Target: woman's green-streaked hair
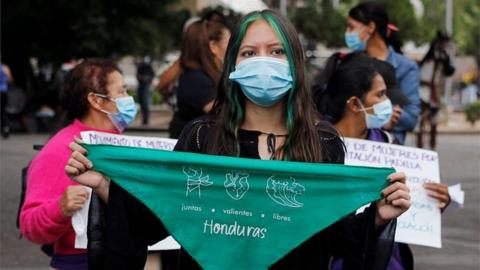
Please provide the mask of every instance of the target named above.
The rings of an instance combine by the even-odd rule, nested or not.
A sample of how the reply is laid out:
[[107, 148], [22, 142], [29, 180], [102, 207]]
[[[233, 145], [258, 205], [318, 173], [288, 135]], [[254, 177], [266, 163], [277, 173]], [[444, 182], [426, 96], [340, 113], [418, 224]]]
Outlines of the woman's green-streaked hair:
[[240, 152], [240, 145], [238, 139], [238, 131], [244, 119], [245, 113], [245, 97], [237, 83], [229, 80], [229, 74], [235, 70], [236, 61], [241, 44], [249, 27], [257, 20], [265, 20], [273, 29], [281, 43], [286, 54], [293, 80], [293, 86], [284, 100], [286, 117], [285, 122], [288, 134], [285, 144], [279, 153], [283, 153], [283, 159], [314, 162], [322, 159], [317, 147], [312, 147], [312, 144], [318, 145], [318, 135], [315, 125], [318, 119], [313, 103], [311, 92], [306, 76], [304, 55], [297, 33], [293, 25], [283, 16], [271, 10], [264, 10], [250, 13], [243, 18], [234, 29], [227, 48], [222, 75], [219, 85], [218, 92], [213, 111], [216, 116], [216, 125], [214, 129], [214, 137], [209, 152], [213, 154], [231, 155], [238, 156]]

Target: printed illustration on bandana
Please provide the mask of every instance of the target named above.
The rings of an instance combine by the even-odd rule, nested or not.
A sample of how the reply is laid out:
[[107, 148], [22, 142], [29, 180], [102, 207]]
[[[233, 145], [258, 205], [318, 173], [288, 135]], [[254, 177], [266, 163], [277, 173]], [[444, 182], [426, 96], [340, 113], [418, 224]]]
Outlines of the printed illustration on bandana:
[[303, 203], [297, 200], [297, 196], [302, 196], [305, 192], [305, 188], [302, 184], [297, 183], [295, 179], [291, 177], [288, 179], [280, 179], [275, 176], [272, 176], [267, 180], [266, 191], [270, 198], [275, 202], [283, 206], [297, 208], [303, 206]]
[[209, 186], [213, 184], [213, 182], [209, 180], [209, 175], [203, 175], [202, 168], [199, 168], [183, 166], [183, 172], [187, 177], [186, 193], [186, 197], [188, 197], [191, 192], [197, 191], [198, 197], [199, 198], [201, 198], [201, 186]]
[[231, 198], [235, 200], [239, 200], [246, 194], [249, 189], [249, 187], [248, 178], [249, 174], [245, 172], [235, 172], [231, 172], [226, 174], [225, 176], [226, 180], [225, 179], [224, 185], [226, 192]]

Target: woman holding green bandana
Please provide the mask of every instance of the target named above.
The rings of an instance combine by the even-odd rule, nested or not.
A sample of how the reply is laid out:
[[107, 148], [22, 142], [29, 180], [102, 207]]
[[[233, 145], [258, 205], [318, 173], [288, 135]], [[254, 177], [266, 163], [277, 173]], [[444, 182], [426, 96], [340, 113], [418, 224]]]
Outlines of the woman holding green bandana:
[[[248, 14], [238, 25], [229, 42], [215, 105], [210, 115], [190, 122], [183, 130], [175, 149], [181, 151], [258, 159], [270, 159], [320, 163], [344, 163], [344, 146], [334, 128], [317, 117], [306, 76], [303, 53], [296, 31], [289, 21], [273, 11], [265, 10]], [[270, 269], [328, 269], [331, 259], [335, 255], [345, 257], [345, 269], [382, 269], [383, 261], [389, 258], [390, 254], [380, 255], [392, 245], [395, 222], [390, 222], [409, 208], [410, 200], [403, 173], [396, 173], [389, 176], [391, 184], [381, 192], [385, 198], [373, 204], [361, 215], [349, 215], [310, 238], [273, 265]], [[157, 241], [169, 234], [165, 231], [158, 232], [162, 225], [152, 214], [140, 215], [144, 206], [99, 173], [92, 171], [84, 149], [72, 142], [72, 157], [77, 161], [76, 166], [66, 165], [66, 172], [78, 182], [91, 186], [105, 198], [109, 197], [108, 218], [112, 218], [112, 197], [116, 198], [114, 207], [123, 207], [122, 213], [115, 209], [115, 220], [124, 222], [125, 229], [118, 229], [123, 225], [116, 224], [117, 232], [108, 232], [110, 238], [122, 237], [121, 232], [130, 233], [125, 240], [137, 247], [130, 252], [142, 253], [148, 243]], [[122, 252], [122, 256], [115, 256], [115, 262], [108, 258], [107, 268], [141, 268], [141, 256], [135, 257], [127, 252]], [[181, 250], [177, 269], [199, 269], [198, 265], [185, 251]], [[377, 247], [377, 237], [384, 235], [382, 246]], [[132, 235], [136, 228], [143, 228], [136, 235]], [[114, 256], [111, 251], [107, 256]]]

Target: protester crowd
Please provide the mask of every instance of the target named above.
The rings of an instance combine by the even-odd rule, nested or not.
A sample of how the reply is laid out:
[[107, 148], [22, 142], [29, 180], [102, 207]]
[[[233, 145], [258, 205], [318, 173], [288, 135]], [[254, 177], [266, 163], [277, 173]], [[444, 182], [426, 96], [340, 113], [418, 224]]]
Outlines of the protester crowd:
[[[320, 76], [309, 82], [306, 69], [304, 53], [294, 26], [283, 16], [269, 10], [253, 12], [243, 17], [235, 27], [231, 27], [220, 12], [208, 18], [191, 20], [183, 31], [180, 58], [160, 76], [159, 84], [153, 90], [176, 95], [177, 105], [169, 130], [171, 138], [177, 138], [176, 151], [266, 160], [276, 160], [315, 163], [344, 164], [345, 148], [341, 138], [348, 137], [404, 145], [407, 132], [414, 130], [420, 111], [419, 88], [419, 71], [416, 63], [404, 56], [398, 48], [394, 32], [399, 30], [389, 21], [388, 11], [376, 3], [364, 2], [351, 9], [346, 20], [345, 42], [352, 52], [332, 54]], [[144, 269], [147, 258], [147, 247], [170, 235], [164, 225], [146, 206], [103, 174], [97, 172], [79, 138], [81, 131], [98, 131], [120, 134], [134, 121], [137, 111], [133, 97], [128, 95], [122, 72], [113, 61], [101, 59], [86, 59], [68, 72], [63, 81], [61, 102], [70, 123], [52, 137], [29, 165], [27, 192], [20, 216], [20, 231], [27, 239], [35, 243], [53, 245], [50, 267], [54, 269]], [[361, 213], [351, 213], [313, 236], [275, 263], [270, 269], [413, 269], [413, 256], [407, 245], [394, 243], [395, 219], [410, 208], [411, 200], [404, 172], [397, 172], [388, 176], [388, 186], [381, 192], [382, 199], [373, 202]], [[75, 248], [75, 234], [71, 221], [72, 215], [83, 207], [90, 202], [89, 222], [90, 237], [87, 250]], [[200, 269], [199, 265], [183, 248], [178, 251], [160, 253], [162, 263], [157, 269]], [[149, 123], [148, 109], [153, 73], [146, 60], [137, 73], [144, 125]], [[439, 208], [444, 209], [449, 203], [448, 189], [442, 184], [428, 184], [429, 195], [439, 201]], [[0, 85], [1, 93], [8, 80], [2, 70]]]

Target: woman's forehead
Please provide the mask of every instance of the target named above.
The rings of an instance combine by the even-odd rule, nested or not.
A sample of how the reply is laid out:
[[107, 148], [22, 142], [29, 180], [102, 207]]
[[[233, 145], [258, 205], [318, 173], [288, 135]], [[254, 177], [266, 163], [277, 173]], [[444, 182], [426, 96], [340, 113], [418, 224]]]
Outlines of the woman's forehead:
[[122, 74], [117, 71], [114, 71], [108, 75], [108, 85], [110, 89], [115, 90], [121, 90], [125, 88], [126, 88], [126, 84], [122, 75]]
[[117, 71], [110, 72], [107, 76], [108, 83], [121, 83], [123, 81], [123, 77], [121, 73]]
[[377, 73], [373, 78], [372, 83], [372, 89], [375, 90], [382, 90], [386, 89], [386, 85], [383, 78], [380, 74]]
[[268, 22], [262, 19], [258, 19], [252, 23], [247, 29], [246, 33], [242, 41], [242, 45], [247, 45], [256, 46], [264, 44], [268, 44], [279, 43], [280, 41], [276, 33]]
[[349, 24], [353, 26], [358, 26], [363, 25], [363, 23], [359, 21], [358, 21], [353, 18], [349, 16], [347, 18], [347, 24]]

